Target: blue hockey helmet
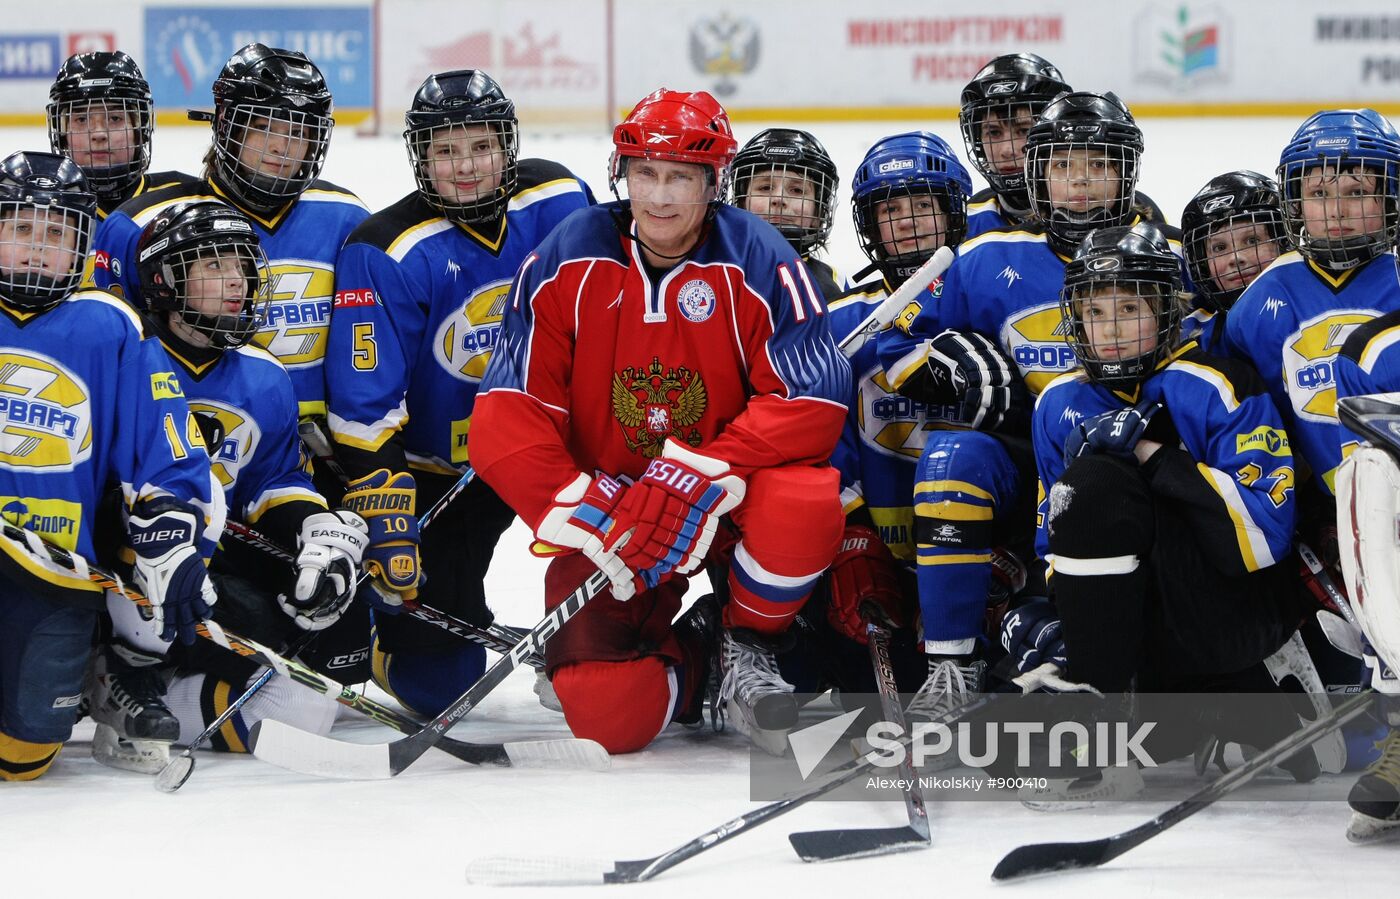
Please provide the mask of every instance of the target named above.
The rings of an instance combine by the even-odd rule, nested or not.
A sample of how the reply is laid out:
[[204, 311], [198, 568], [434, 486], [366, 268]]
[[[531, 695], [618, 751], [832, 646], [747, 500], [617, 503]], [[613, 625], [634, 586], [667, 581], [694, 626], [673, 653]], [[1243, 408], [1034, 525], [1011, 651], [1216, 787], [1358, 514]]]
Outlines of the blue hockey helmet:
[[[884, 137], [871, 147], [856, 170], [852, 183], [852, 205], [855, 228], [863, 250], [889, 280], [897, 284], [907, 279], [942, 246], [957, 247], [966, 232], [966, 202], [973, 189], [968, 172], [945, 140], [929, 131], [913, 131]], [[927, 229], [913, 203], [928, 196], [936, 200], [943, 220], [942, 229]], [[896, 218], [879, 208], [887, 201], [910, 199], [911, 211]], [[880, 224], [891, 225], [893, 251], [880, 236]]]
[[[1336, 271], [1354, 268], [1395, 247], [1400, 224], [1400, 135], [1387, 119], [1373, 109], [1341, 109], [1316, 112], [1300, 126], [1282, 152], [1277, 173], [1283, 197], [1284, 218], [1294, 244], [1302, 254], [1320, 266]], [[1327, 193], [1326, 183], [1336, 183], [1331, 195], [1321, 198], [1322, 207], [1314, 212], [1335, 221], [1335, 231], [1331, 223], [1323, 234], [1311, 235], [1304, 215], [1306, 178], [1321, 178], [1322, 193]], [[1338, 179], [1354, 175], [1358, 182], [1349, 188]], [[1343, 206], [1354, 203], [1368, 204], [1358, 208]]]

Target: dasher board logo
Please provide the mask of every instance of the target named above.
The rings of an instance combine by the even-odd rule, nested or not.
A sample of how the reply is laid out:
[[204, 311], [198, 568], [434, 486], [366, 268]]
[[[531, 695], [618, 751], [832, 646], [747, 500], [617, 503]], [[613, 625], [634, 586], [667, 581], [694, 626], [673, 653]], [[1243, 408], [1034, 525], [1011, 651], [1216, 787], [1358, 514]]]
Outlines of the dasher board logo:
[[1135, 20], [1135, 76], [1137, 81], [1162, 86], [1178, 93], [1189, 93], [1204, 84], [1229, 82], [1233, 60], [1233, 24], [1220, 6], [1200, 4], [1152, 4], [1143, 8]]
[[761, 35], [758, 25], [751, 19], [721, 13], [717, 18], [699, 20], [693, 25], [689, 34], [689, 54], [692, 67], [700, 74], [716, 78], [713, 87], [714, 93], [725, 98], [736, 93], [739, 86], [738, 78], [752, 73], [760, 61]]

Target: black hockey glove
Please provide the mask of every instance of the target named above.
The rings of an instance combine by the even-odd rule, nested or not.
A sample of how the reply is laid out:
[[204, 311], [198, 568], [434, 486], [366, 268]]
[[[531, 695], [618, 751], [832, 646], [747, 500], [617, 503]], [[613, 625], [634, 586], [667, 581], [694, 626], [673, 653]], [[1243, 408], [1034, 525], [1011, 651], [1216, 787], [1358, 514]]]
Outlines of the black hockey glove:
[[1019, 372], [993, 341], [974, 331], [945, 330], [929, 341], [924, 376], [916, 379], [914, 386], [921, 395], [916, 398], [933, 403], [958, 405], [960, 421], [978, 430], [1021, 433], [1029, 422], [1032, 403]]

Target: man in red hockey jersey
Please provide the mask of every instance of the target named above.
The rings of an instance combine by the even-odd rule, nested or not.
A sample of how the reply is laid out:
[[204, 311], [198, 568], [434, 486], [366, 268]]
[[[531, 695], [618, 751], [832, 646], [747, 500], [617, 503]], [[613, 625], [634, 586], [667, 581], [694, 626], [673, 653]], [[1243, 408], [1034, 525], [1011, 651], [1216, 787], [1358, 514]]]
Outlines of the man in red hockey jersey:
[[770, 224], [721, 202], [737, 146], [725, 111], [708, 93], [660, 90], [644, 98], [615, 132], [610, 184], [624, 184], [628, 199], [579, 210], [563, 222], [520, 267], [474, 415], [469, 447], [473, 467], [534, 530], [541, 554], [558, 554], [545, 578], [547, 603], [558, 603], [597, 566], [613, 583], [548, 642], [548, 671], [573, 733], [620, 753], [643, 748], [671, 721], [698, 721], [707, 673], [705, 632], [713, 632], [712, 613], [692, 615], [696, 627], [672, 627], [690, 573], [699, 568], [718, 532], [738, 532], [726, 576], [715, 583], [728, 600], [723, 610], [720, 700], [737, 727], [766, 749], [780, 753], [797, 709], [774, 661], [774, 650], [837, 548], [842, 529], [837, 473], [826, 464], [841, 430], [851, 381], [849, 368], [829, 333], [823, 300], [794, 250]]

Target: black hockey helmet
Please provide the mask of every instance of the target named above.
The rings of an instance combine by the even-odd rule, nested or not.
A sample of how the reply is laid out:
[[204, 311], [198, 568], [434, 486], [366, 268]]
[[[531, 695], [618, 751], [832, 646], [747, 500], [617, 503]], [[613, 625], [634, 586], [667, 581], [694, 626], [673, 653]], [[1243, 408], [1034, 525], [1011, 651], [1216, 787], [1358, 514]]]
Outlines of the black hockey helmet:
[[13, 307], [25, 311], [44, 311], [55, 306], [79, 288], [94, 228], [97, 200], [80, 168], [65, 156], [48, 152], [18, 151], [0, 161], [0, 244], [8, 245], [6, 255], [14, 268], [0, 267], [0, 297]]
[[[406, 114], [404, 135], [418, 188], [424, 199], [453, 221], [469, 223], [495, 220], [504, 213], [517, 184], [519, 132], [515, 106], [492, 77], [480, 70], [464, 69], [430, 75], [419, 87]], [[481, 160], [489, 160], [500, 183], [486, 196], [445, 197], [434, 186], [428, 168], [433, 164], [449, 157], [457, 167], [464, 158], [478, 159], [476, 172], [480, 172]], [[485, 125], [498, 145], [476, 154], [469, 153], [470, 138], [450, 139], [450, 129], [474, 126]]]
[[[1025, 183], [1024, 152], [1015, 156], [1015, 171], [999, 171], [997, 159], [1013, 147], [1017, 118], [1028, 114], [1033, 123], [1053, 98], [1072, 90], [1058, 68], [1035, 53], [1014, 53], [1000, 56], [987, 63], [963, 89], [960, 100], [959, 122], [969, 158], [1004, 204], [1012, 210], [1027, 211], [1030, 205]], [[992, 114], [1004, 125], [1005, 134], [985, 135], [982, 127]]]
[[[815, 136], [805, 131], [786, 128], [769, 128], [754, 136], [738, 151], [732, 166], [732, 204], [748, 210], [751, 197], [760, 196], [781, 200], [785, 206], [782, 210], [773, 209], [763, 217], [772, 221], [775, 226], [800, 254], [806, 255], [826, 243], [834, 223], [838, 174], [834, 161]], [[780, 182], [765, 181], [764, 175], [802, 177], [811, 184], [811, 194], [790, 195]], [[793, 215], [786, 207], [810, 200], [814, 207], [811, 215]]]
[[[1091, 379], [1113, 389], [1130, 390], [1149, 376], [1175, 345], [1182, 309], [1178, 296], [1182, 289], [1180, 262], [1160, 228], [1149, 221], [1131, 226], [1114, 226], [1090, 232], [1067, 265], [1061, 299], [1061, 311], [1068, 328], [1066, 339]], [[1151, 316], [1156, 342], [1146, 351], [1133, 352], [1134, 334], [1141, 333], [1135, 321]], [[1137, 314], [1130, 310], [1119, 311], [1119, 305], [1137, 299], [1151, 306]], [[1095, 346], [1096, 335], [1100, 344], [1119, 337], [1125, 342], [1117, 347]], [[1091, 336], [1090, 327], [1112, 326], [1115, 330]]]
[[[320, 175], [333, 127], [333, 100], [322, 73], [303, 53], [252, 43], [240, 49], [226, 62], [213, 84], [214, 110], [213, 169], [219, 184], [237, 201], [256, 211], [271, 211], [296, 198]], [[208, 117], [194, 112], [192, 117]]]
[[73, 149], [71, 138], [74, 133], [102, 134], [103, 142], [98, 148], [112, 154], [114, 142], [106, 121], [99, 120], [98, 115], [125, 114], [132, 134], [130, 141], [131, 156], [128, 160], [101, 165], [91, 162], [81, 166], [91, 188], [101, 199], [120, 200], [132, 189], [150, 166], [153, 129], [152, 98], [149, 84], [133, 59], [123, 51], [97, 51], [71, 55], [61, 66], [49, 92], [50, 101], [46, 108], [51, 150], [79, 160], [92, 151]]
[[[1280, 192], [1277, 183], [1268, 177], [1253, 171], [1241, 170], [1215, 176], [1189, 201], [1182, 215], [1183, 242], [1188, 271], [1200, 297], [1211, 308], [1218, 311], [1228, 310], [1258, 273], [1280, 254], [1291, 247], [1284, 224]], [[1224, 283], [1212, 275], [1211, 260], [1230, 256]], [[1222, 231], [1241, 225], [1239, 237], [1232, 238]]]
[[[138, 291], [148, 308], [175, 312], [192, 329], [208, 337], [210, 345], [221, 350], [246, 345], [263, 323], [271, 284], [269, 266], [251, 222], [242, 212], [213, 199], [177, 203], [163, 209], [143, 228], [136, 247]], [[242, 300], [238, 311], [203, 312], [193, 307], [194, 302], [211, 299]]]
[[[1143, 135], [1125, 104], [1113, 93], [1076, 92], [1062, 95], [1047, 105], [1026, 137], [1026, 184], [1033, 211], [1046, 227], [1052, 248], [1065, 257], [1073, 254], [1083, 239], [1095, 229], [1129, 224], [1132, 218], [1134, 195], [1143, 147]], [[1079, 210], [1050, 201], [1048, 174], [1052, 163], [1065, 166], [1081, 150], [1090, 169], [1103, 169], [1103, 175], [1089, 170], [1085, 183], [1112, 181], [1111, 191], [1106, 183], [1102, 189], [1111, 194], [1104, 202]]]

